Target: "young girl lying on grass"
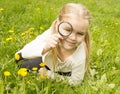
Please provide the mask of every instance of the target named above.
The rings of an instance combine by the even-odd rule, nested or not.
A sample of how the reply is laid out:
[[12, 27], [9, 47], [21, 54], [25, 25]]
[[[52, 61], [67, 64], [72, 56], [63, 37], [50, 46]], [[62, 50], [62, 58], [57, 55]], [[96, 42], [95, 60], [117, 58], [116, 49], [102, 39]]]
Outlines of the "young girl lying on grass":
[[[84, 5], [75, 3], [69, 3], [65, 5], [64, 5], [60, 11], [58, 18], [52, 23], [51, 27], [40, 35], [34, 40], [26, 45], [19, 51], [15, 54], [20, 56], [20, 59], [25, 59], [21, 65], [21, 67], [26, 67], [24, 68], [32, 69], [32, 67], [36, 67], [39, 69], [39, 73], [42, 74], [44, 71], [44, 75], [48, 75], [49, 78], [61, 77], [64, 78], [64, 77], [68, 79], [69, 84], [79, 84], [83, 80], [85, 72], [87, 69], [89, 64], [88, 60], [89, 56], [90, 44], [90, 38], [88, 30], [90, 22], [90, 17], [89, 12]], [[42, 62], [45, 62], [46, 64], [44, 68], [40, 68], [40, 65], [38, 65]], [[19, 59], [15, 60], [18, 61], [19, 61]]]

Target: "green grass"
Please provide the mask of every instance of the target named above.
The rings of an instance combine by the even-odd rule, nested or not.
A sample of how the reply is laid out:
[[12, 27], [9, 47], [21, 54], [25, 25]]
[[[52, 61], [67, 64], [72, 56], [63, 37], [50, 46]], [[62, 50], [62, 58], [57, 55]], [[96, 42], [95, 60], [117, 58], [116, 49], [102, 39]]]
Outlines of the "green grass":
[[[120, 11], [119, 13], [120, 7], [120, 1], [118, 0], [43, 0], [45, 1], [39, 0], [0, 0], [0, 94], [56, 94], [120, 94], [120, 53]], [[84, 80], [82, 84], [74, 87], [68, 86], [65, 81], [61, 82], [57, 82], [56, 80], [45, 80], [41, 79], [37, 80], [35, 75], [29, 73], [28, 76], [24, 77], [20, 77], [16, 74], [18, 70], [17, 65], [14, 61], [14, 53], [20, 49], [27, 43], [34, 39], [38, 34], [40, 34], [49, 27], [54, 19], [56, 19], [58, 13], [60, 9], [64, 4], [69, 2], [79, 2], [83, 4], [90, 10], [91, 14], [91, 23], [90, 30], [92, 38], [91, 56], [90, 60], [91, 74], [86, 74]], [[4, 74], [5, 71], [8, 71], [12, 74], [8, 77], [5, 77]], [[15, 32], [9, 32], [9, 30], [13, 30]]]

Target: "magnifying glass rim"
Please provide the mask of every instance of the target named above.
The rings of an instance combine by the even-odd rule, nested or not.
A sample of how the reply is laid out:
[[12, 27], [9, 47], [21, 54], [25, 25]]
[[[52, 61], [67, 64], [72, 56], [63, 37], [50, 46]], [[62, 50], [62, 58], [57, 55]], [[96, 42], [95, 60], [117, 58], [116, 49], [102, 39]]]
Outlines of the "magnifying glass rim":
[[[61, 36], [68, 36], [72, 33], [73, 29], [72, 25], [68, 22], [66, 21], [62, 21], [58, 26], [58, 31]], [[70, 25], [72, 30], [71, 29], [71, 33], [67, 35], [60, 34], [62, 33], [60, 32], [59, 28], [62, 23], [66, 23]]]

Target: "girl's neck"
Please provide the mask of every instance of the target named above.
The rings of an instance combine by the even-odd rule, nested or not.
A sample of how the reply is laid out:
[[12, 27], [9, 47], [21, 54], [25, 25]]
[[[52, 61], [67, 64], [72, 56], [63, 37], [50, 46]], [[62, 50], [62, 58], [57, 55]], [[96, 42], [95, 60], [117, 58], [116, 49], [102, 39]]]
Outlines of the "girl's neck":
[[58, 49], [58, 56], [60, 60], [64, 62], [67, 58], [73, 54], [76, 49], [76, 48], [72, 50], [67, 50], [63, 48], [59, 47], [58, 46], [59, 51]]

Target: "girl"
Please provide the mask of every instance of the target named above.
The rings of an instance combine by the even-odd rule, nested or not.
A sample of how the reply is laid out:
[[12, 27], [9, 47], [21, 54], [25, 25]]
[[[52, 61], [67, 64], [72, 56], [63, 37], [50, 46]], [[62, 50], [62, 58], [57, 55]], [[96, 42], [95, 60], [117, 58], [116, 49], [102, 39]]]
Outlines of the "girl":
[[[60, 11], [58, 18], [52, 23], [51, 27], [42, 34], [37, 37], [36, 39], [29, 43], [22, 49], [15, 54], [18, 55], [19, 55], [19, 59], [17, 59], [17, 61], [22, 58], [29, 59], [22, 63], [21, 67], [25, 67], [30, 69], [35, 66], [36, 66], [41, 69], [39, 71], [41, 75], [44, 70], [44, 74], [47, 74], [49, 78], [53, 78], [57, 76], [65, 78], [63, 77], [66, 77], [67, 78], [69, 83], [72, 84], [79, 84], [83, 80], [85, 72], [88, 67], [89, 62], [88, 62], [90, 46], [90, 38], [89, 34], [88, 29], [90, 22], [90, 16], [88, 11], [84, 5], [80, 4], [73, 3], [69, 3], [64, 6], [63, 7]], [[42, 62], [42, 58], [44, 63], [45, 61], [46, 63], [46, 68], [43, 68], [45, 69], [40, 68], [39, 63]]]

